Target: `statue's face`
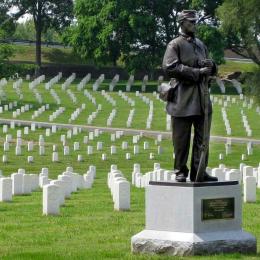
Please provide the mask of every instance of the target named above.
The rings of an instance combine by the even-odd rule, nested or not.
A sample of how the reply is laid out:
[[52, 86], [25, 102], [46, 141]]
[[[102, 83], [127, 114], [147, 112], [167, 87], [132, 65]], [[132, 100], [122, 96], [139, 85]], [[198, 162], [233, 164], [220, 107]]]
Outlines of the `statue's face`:
[[188, 34], [191, 33], [195, 33], [196, 29], [196, 21], [192, 21], [188, 20], [185, 19], [182, 23], [182, 26], [181, 27], [183, 32]]

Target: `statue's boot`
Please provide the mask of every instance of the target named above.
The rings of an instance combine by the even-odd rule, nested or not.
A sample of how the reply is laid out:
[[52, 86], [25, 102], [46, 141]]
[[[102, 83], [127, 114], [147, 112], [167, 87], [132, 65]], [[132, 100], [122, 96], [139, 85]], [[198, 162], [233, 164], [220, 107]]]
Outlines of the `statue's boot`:
[[175, 180], [178, 182], [186, 182], [186, 178], [187, 176], [183, 173], [179, 172], [181, 173], [176, 174]]
[[203, 178], [203, 182], [211, 182], [218, 181], [218, 178], [216, 177], [211, 176], [206, 172], [205, 171]]

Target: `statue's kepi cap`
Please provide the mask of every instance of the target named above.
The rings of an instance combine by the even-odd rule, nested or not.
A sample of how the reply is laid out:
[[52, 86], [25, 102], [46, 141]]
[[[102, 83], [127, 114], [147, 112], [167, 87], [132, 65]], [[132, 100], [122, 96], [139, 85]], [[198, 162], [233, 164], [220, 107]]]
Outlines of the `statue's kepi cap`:
[[187, 20], [192, 21], [196, 21], [198, 20], [197, 13], [195, 10], [183, 10], [178, 16], [178, 22], [180, 22], [186, 19]]

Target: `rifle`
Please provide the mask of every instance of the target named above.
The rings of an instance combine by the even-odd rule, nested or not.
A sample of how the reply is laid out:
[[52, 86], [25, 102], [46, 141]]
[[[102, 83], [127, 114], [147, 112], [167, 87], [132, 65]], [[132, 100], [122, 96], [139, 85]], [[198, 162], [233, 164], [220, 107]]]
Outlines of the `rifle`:
[[208, 122], [208, 115], [209, 93], [208, 86], [209, 76], [204, 76], [201, 81], [200, 86], [201, 87], [203, 96], [202, 97], [202, 102], [204, 110], [204, 117], [203, 136], [203, 140], [201, 148], [201, 152], [199, 165], [198, 168], [195, 182], [203, 182], [204, 173], [206, 169], [205, 161], [208, 150], [208, 138], [209, 140], [208, 127], [209, 123]]

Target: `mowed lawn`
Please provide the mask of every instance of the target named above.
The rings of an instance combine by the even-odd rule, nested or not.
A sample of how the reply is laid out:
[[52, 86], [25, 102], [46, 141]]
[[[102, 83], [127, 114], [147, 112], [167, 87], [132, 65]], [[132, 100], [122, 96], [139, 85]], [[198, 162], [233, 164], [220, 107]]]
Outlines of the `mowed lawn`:
[[[10, 151], [3, 152], [3, 143], [5, 139], [5, 135], [0, 128], [0, 159], [4, 153], [8, 158], [8, 163], [2, 163], [1, 168], [3, 175], [7, 176], [23, 167], [27, 173], [40, 173], [42, 167], [49, 167], [49, 178], [54, 179], [65, 170], [66, 166], [72, 166], [75, 172], [83, 175], [88, 169], [89, 165], [96, 165], [97, 173], [92, 189], [79, 191], [66, 200], [65, 205], [61, 209], [61, 216], [42, 216], [42, 193], [40, 189], [30, 195], [13, 197], [13, 201], [9, 203], [0, 203], [0, 259], [181, 259], [177, 257], [131, 255], [130, 237], [144, 229], [145, 220], [144, 189], [139, 189], [131, 186], [131, 210], [126, 212], [117, 212], [113, 210], [113, 204], [111, 195], [107, 185], [107, 174], [112, 164], [116, 164], [130, 183], [134, 163], [140, 163], [142, 174], [152, 170], [155, 162], [160, 163], [162, 168], [172, 169], [173, 165], [172, 155], [173, 151], [171, 140], [165, 139], [157, 145], [154, 138], [144, 136], [139, 140], [140, 152], [137, 156], [133, 154], [132, 136], [126, 135], [112, 143], [110, 133], [104, 133], [87, 144], [83, 144], [83, 137], [89, 133], [84, 131], [67, 140], [70, 147], [70, 156], [64, 156], [60, 135], [67, 134], [67, 130], [59, 130], [49, 137], [45, 136], [45, 129], [41, 128], [34, 132], [30, 131], [28, 136], [23, 134], [22, 156], [15, 156], [15, 146], [16, 130], [21, 128], [12, 129], [8, 128], [8, 132], [14, 139], [10, 146]], [[78, 81], [69, 88], [77, 97], [77, 103], [73, 104], [66, 92], [61, 89], [61, 84], [57, 84], [53, 87], [62, 100], [61, 106], [67, 107], [64, 113], [53, 122], [67, 123], [71, 113], [83, 103], [86, 103], [86, 108], [73, 123], [82, 125], [86, 125], [86, 118], [97, 108], [83, 95], [83, 91], [77, 91], [76, 86]], [[237, 103], [234, 107], [228, 106], [227, 113], [234, 130], [234, 136], [246, 137], [241, 120], [240, 108], [243, 108], [248, 117], [253, 133], [253, 138], [258, 138], [259, 122], [255, 104], [251, 110], [243, 106], [237, 95]], [[219, 160], [219, 153], [225, 154], [225, 143], [212, 143], [210, 145], [210, 156], [209, 167], [216, 167], [221, 163], [231, 168], [238, 168], [241, 161], [241, 154], [246, 154], [246, 144], [232, 144], [232, 153]], [[252, 204], [243, 204], [243, 228], [258, 237], [258, 249], [260, 245], [260, 193], [258, 189], [257, 194], [257, 202]], [[135, 101], [135, 114], [132, 127], [138, 129], [145, 129], [149, 106], [133, 93], [125, 93]], [[164, 110], [164, 104], [151, 93], [144, 93], [154, 102], [154, 116], [151, 130], [165, 131], [166, 123], [166, 116]], [[117, 115], [112, 123], [112, 127], [125, 127], [129, 112], [133, 108], [120, 97], [117, 92], [109, 93], [116, 101], [118, 110]], [[90, 91], [92, 84], [86, 85], [90, 93], [96, 98], [97, 104], [102, 104], [102, 110], [92, 124], [98, 126], [106, 126], [106, 120], [113, 108], [100, 93]], [[43, 104], [38, 104], [32, 92], [28, 87], [28, 82], [24, 82], [22, 89], [24, 99], [18, 102], [18, 107], [29, 103], [33, 105], [33, 109], [22, 114], [17, 119], [31, 120], [32, 113]], [[33, 121], [48, 121], [49, 116], [59, 107], [42, 83], [37, 89], [42, 96], [44, 104], [49, 103], [51, 108]], [[221, 105], [215, 104], [212, 133], [225, 136], [225, 131], [221, 113]], [[39, 156], [37, 143], [33, 152], [27, 152], [27, 141], [31, 140], [37, 142], [40, 134], [44, 136], [46, 155]], [[255, 256], [247, 256], [237, 254], [200, 257], [193, 257], [197, 259], [259, 259], [259, 253]], [[243, 162], [254, 167], [258, 167], [260, 160], [260, 146], [254, 145], [254, 154], [249, 156]], [[2, 105], [12, 102], [18, 98], [10, 82], [4, 89], [7, 95], [6, 101], [2, 101]], [[57, 145], [59, 156], [59, 162], [53, 163], [51, 159], [53, 144]], [[87, 155], [87, 145], [94, 146], [94, 155]], [[117, 146], [117, 155], [110, 155], [110, 145]], [[12, 111], [4, 112], [0, 117], [12, 119]], [[102, 141], [104, 146], [102, 151], [96, 151], [97, 141]], [[73, 144], [76, 141], [80, 142], [80, 150], [73, 152]], [[127, 141], [129, 145], [128, 150], [121, 150], [122, 141]], [[30, 154], [35, 158], [32, 164], [27, 163], [27, 158]], [[143, 149], [143, 141], [148, 141], [150, 145], [148, 150]], [[83, 155], [84, 162], [77, 162], [77, 154]], [[106, 153], [108, 158], [105, 162], [101, 160], [101, 153]], [[132, 154], [131, 160], [125, 160], [126, 151]], [[157, 154], [158, 145], [162, 146], [163, 154]], [[101, 88], [106, 89], [110, 81], [105, 81]], [[150, 161], [148, 153], [154, 153], [155, 158]], [[156, 88], [156, 83], [152, 83], [152, 87]], [[136, 85], [137, 90], [141, 85]]]
[[[57, 105], [54, 98], [51, 96], [50, 91], [45, 89], [45, 83], [49, 80], [46, 80], [35, 88], [41, 96], [43, 101], [42, 105], [38, 103], [33, 92], [28, 88], [29, 82], [24, 81], [20, 91], [23, 95], [23, 99], [19, 100], [15, 91], [12, 87], [13, 83], [11, 80], [4, 88], [7, 97], [6, 100], [1, 102], [2, 106], [18, 100], [17, 107], [3, 112], [0, 117], [11, 119], [15, 110], [26, 104], [30, 104], [34, 107], [29, 111], [17, 116], [16, 119], [25, 120], [32, 120], [32, 116], [35, 110], [46, 104], [50, 104], [50, 108], [33, 120], [36, 121], [48, 122], [50, 115], [60, 107], [66, 107], [65, 112], [56, 118], [53, 122], [60, 123], [68, 123], [72, 113], [83, 104], [86, 104], [86, 109], [82, 111], [78, 117], [70, 123], [80, 125], [87, 125], [87, 119], [97, 108], [98, 103], [102, 105], [102, 109], [90, 125], [96, 126], [107, 126], [107, 119], [114, 108], [118, 111], [111, 125], [113, 127], [126, 128], [126, 123], [131, 109], [135, 110], [131, 127], [135, 129], [146, 129], [146, 123], [149, 112], [149, 104], [144, 102], [143, 96], [153, 103], [153, 119], [150, 130], [166, 131], [166, 122], [165, 103], [158, 99], [156, 92], [158, 83], [154, 81], [149, 82], [147, 88], [149, 92], [136, 95], [135, 91], [141, 91], [141, 81], [136, 81], [131, 92], [125, 92], [126, 81], [120, 81], [112, 93], [108, 91], [110, 80], [105, 80], [101, 85], [98, 91], [92, 91], [93, 80], [87, 84], [83, 90], [78, 91], [77, 85], [81, 80], [76, 80], [67, 88], [76, 96], [76, 102], [73, 103], [66, 90], [62, 90], [61, 87], [65, 80], [64, 77], [60, 82], [52, 87], [60, 98], [61, 104]], [[257, 104], [253, 103], [252, 108], [248, 107], [250, 99], [246, 97], [240, 99], [239, 95], [211, 95], [218, 98], [218, 102], [213, 102], [213, 117], [211, 134], [228, 137], [221, 112], [224, 106], [224, 102], [229, 97], [230, 101], [227, 101], [226, 111], [232, 130], [231, 137], [256, 138], [260, 139], [260, 114], [257, 110]], [[248, 121], [252, 131], [252, 136], [248, 137], [242, 121], [242, 113], [247, 116]], [[119, 94], [119, 90], [123, 91], [128, 97], [135, 102], [135, 106], [132, 106], [123, 99]], [[116, 103], [116, 107], [109, 103], [101, 93], [101, 90], [105, 90]], [[87, 89], [90, 94], [96, 99], [96, 106], [84, 95], [84, 89]], [[235, 103], [231, 102], [234, 97]]]
[[[130, 251], [130, 241], [131, 236], [144, 229], [144, 189], [131, 188], [131, 210], [127, 212], [117, 212], [113, 210], [113, 204], [111, 195], [107, 185], [107, 175], [111, 164], [116, 164], [127, 179], [131, 182], [131, 174], [134, 163], [140, 163], [142, 173], [152, 170], [154, 162], [159, 162], [162, 168], [171, 169], [173, 162], [171, 141], [166, 139], [162, 141], [163, 153], [158, 155], [154, 139], [144, 136], [139, 140], [140, 152], [137, 156], [133, 154], [132, 136], [123, 136], [121, 139], [111, 142], [109, 133], [104, 133], [94, 140], [86, 144], [82, 143], [83, 137], [89, 133], [83, 132], [67, 140], [71, 150], [70, 156], [63, 156], [60, 135], [67, 133], [63, 129], [47, 138], [44, 129], [39, 129], [23, 136], [22, 156], [15, 156], [15, 143], [12, 143], [8, 152], [3, 152], [3, 144], [1, 144], [0, 158], [4, 153], [8, 156], [9, 162], [2, 165], [1, 169], [6, 176], [20, 168], [24, 168], [27, 173], [39, 173], [42, 167], [49, 167], [49, 178], [54, 179], [65, 170], [66, 166], [73, 166], [75, 172], [84, 174], [90, 165], [95, 165], [97, 169], [97, 175], [92, 189], [79, 191], [72, 194], [71, 199], [67, 199], [61, 210], [60, 216], [42, 216], [42, 193], [40, 189], [30, 195], [22, 196], [14, 196], [12, 203], [0, 203], [0, 257], [4, 259], [103, 259], [107, 258], [116, 259], [147, 259], [147, 256], [132, 255]], [[232, 145], [232, 154], [227, 156], [223, 161], [218, 161], [218, 154], [224, 151], [224, 143], [211, 143], [210, 150], [210, 166], [215, 168], [220, 162], [231, 168], [239, 168], [240, 154], [245, 151], [246, 145], [236, 144]], [[248, 231], [252, 232], [256, 237], [260, 238], [260, 213], [259, 209], [260, 197], [259, 190], [257, 196], [257, 203], [243, 205], [243, 227]], [[45, 135], [46, 156], [38, 156], [38, 145], [35, 145], [33, 152], [27, 152], [26, 140], [32, 140], [37, 142], [39, 134]], [[256, 146], [253, 153], [245, 163], [256, 167], [259, 162], [260, 147]], [[60, 162], [55, 163], [51, 162], [52, 145], [57, 144]], [[209, 259], [236, 259], [237, 255], [214, 256]], [[95, 151], [97, 139], [105, 144], [102, 151]], [[73, 141], [81, 141], [80, 150], [73, 152]], [[86, 150], [87, 145], [94, 146], [94, 155], [87, 155]], [[117, 147], [117, 155], [110, 155], [110, 149], [111, 143]], [[128, 141], [129, 146], [127, 150], [122, 151], [121, 146], [122, 141]], [[143, 150], [143, 141], [148, 141], [150, 145], [149, 150]], [[28, 155], [34, 156], [34, 163], [28, 165], [27, 160]], [[125, 160], [125, 152], [129, 152], [133, 155], [131, 160]], [[84, 162], [77, 162], [77, 154], [83, 154]], [[107, 161], [101, 161], [101, 153], [107, 153]], [[154, 160], [148, 160], [150, 151], [156, 155]], [[15, 137], [15, 129], [9, 129], [9, 134]], [[257, 257], [245, 257], [240, 258], [257, 259]], [[156, 256], [148, 259], [155, 259], [160, 258]]]

